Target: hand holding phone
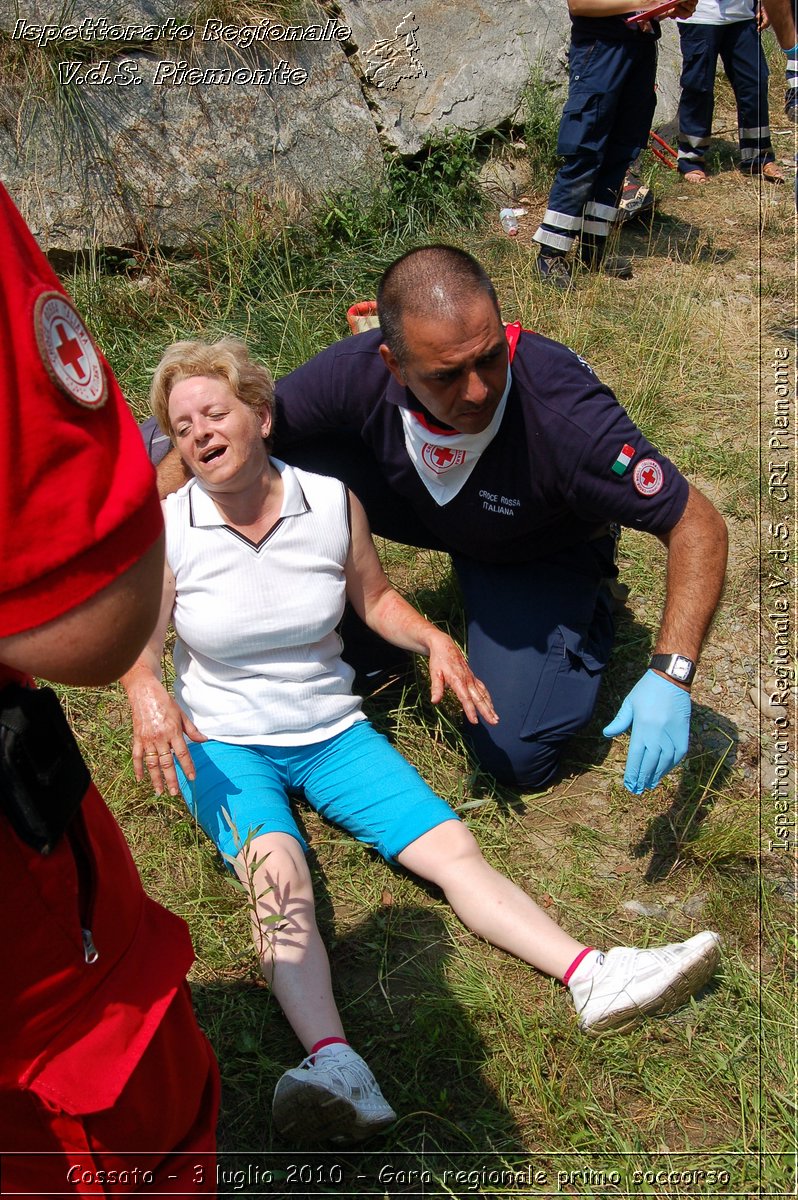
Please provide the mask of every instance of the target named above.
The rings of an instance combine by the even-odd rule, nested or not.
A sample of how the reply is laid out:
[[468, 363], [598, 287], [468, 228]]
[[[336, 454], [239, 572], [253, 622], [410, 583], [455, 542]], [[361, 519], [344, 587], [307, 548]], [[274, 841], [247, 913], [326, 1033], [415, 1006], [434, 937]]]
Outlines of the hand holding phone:
[[645, 10], [631, 14], [626, 19], [626, 24], [633, 24], [638, 22], [647, 21], [660, 17], [669, 15], [674, 10], [679, 7], [681, 0], [663, 0], [665, 1]]

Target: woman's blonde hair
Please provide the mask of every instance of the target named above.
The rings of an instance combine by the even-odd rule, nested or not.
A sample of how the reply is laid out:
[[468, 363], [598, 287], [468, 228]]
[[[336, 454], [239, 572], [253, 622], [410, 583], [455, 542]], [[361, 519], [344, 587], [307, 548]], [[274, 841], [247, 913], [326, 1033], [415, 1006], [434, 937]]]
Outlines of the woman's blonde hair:
[[222, 379], [241, 402], [259, 412], [264, 406], [272, 418], [274, 413], [274, 386], [271, 374], [265, 367], [251, 360], [245, 343], [238, 338], [225, 337], [212, 344], [199, 341], [180, 341], [168, 347], [156, 369], [150, 389], [150, 407], [162, 431], [174, 441], [174, 435], [169, 418], [168, 405], [172, 389], [181, 381], [200, 376]]

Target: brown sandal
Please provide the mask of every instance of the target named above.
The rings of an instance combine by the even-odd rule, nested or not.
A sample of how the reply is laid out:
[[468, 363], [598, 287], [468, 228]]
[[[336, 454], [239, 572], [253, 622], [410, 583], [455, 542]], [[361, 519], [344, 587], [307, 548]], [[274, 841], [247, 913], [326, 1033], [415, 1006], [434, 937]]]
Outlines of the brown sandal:
[[784, 174], [778, 165], [773, 161], [769, 161], [764, 164], [759, 173], [761, 177], [769, 183], [778, 184], [785, 184], [785, 178]]

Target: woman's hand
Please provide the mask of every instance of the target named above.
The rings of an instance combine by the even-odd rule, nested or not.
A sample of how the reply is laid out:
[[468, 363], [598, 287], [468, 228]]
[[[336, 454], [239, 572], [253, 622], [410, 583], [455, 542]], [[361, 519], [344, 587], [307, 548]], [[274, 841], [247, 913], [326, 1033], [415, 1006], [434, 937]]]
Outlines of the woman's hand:
[[172, 755], [177, 758], [187, 778], [192, 781], [195, 774], [193, 764], [184, 735], [197, 743], [208, 740], [181, 710], [160, 681], [147, 667], [136, 665], [123, 679], [131, 709], [133, 725], [132, 755], [136, 779], [141, 782], [146, 767], [157, 795], [162, 795], [164, 784], [172, 796], [178, 795], [180, 791]]
[[453, 640], [436, 629], [434, 636], [430, 637], [429, 666], [431, 681], [431, 700], [433, 704], [439, 704], [447, 686], [456, 694], [470, 723], [476, 724], [479, 714], [488, 724], [495, 725], [499, 719], [494, 709], [490, 695], [482, 681], [475, 677], [462, 653]]

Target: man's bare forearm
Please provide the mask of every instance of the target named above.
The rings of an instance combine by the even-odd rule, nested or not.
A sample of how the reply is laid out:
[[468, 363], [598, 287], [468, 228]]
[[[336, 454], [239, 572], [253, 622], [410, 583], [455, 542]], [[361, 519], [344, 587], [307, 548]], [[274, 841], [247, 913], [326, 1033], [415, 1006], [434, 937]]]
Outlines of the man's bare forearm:
[[782, 49], [786, 51], [795, 47], [798, 36], [796, 29], [795, 13], [793, 0], [766, 0], [764, 7], [774, 32]]
[[[569, 13], [574, 16], [597, 18], [618, 15], [624, 15], [634, 12], [644, 11], [658, 4], [661, 0], [568, 0]], [[683, 0], [671, 15], [683, 17], [687, 17], [691, 15], [695, 8], [697, 0]]]
[[703, 494], [691, 486], [687, 505], [679, 523], [662, 539], [668, 550], [666, 600], [660, 629], [655, 648], [655, 653], [679, 653], [696, 661], [699, 657], [702, 644], [721, 596], [725, 575], [728, 546], [728, 537], [725, 523], [721, 515]]
[[51, 681], [80, 686], [100, 686], [119, 678], [129, 667], [149, 637], [156, 621], [161, 584], [164, 571], [164, 541], [162, 533], [137, 562], [90, 598], [54, 620], [25, 632], [0, 639], [0, 662], [25, 673], [41, 676]]
[[160, 500], [176, 491], [191, 478], [192, 473], [189, 471], [176, 449], [172, 448], [157, 466], [157, 486]]

